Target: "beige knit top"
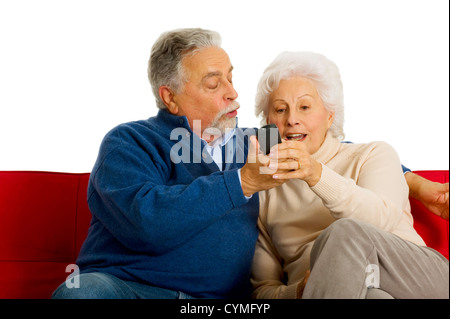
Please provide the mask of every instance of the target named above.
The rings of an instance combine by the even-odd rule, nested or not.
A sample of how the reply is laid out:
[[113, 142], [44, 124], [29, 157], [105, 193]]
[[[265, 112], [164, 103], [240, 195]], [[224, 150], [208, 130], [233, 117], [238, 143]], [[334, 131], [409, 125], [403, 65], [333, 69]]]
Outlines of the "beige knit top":
[[397, 153], [392, 147], [382, 141], [365, 144], [352, 144], [342, 143], [328, 134], [320, 149], [312, 156], [322, 164], [322, 173], [320, 181], [311, 188], [303, 180], [291, 180], [276, 188], [266, 191], [260, 192], [260, 216], [258, 222], [260, 233], [256, 248], [252, 272], [253, 272], [254, 298], [295, 298], [297, 286], [303, 279], [306, 272], [309, 268], [309, 254], [316, 237], [335, 220], [342, 218], [353, 218], [368, 222], [418, 245], [425, 246], [424, 242], [413, 227], [413, 219], [411, 215], [408, 195], [409, 191]]

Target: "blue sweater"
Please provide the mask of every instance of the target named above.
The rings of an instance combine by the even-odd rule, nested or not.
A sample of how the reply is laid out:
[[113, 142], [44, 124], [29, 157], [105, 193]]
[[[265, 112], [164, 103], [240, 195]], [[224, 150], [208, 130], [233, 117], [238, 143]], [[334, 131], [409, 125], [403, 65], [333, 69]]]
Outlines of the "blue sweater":
[[111, 130], [104, 138], [88, 185], [88, 204], [93, 216], [87, 238], [83, 245], [77, 261], [82, 273], [96, 271], [109, 273], [125, 280], [130, 280], [168, 289], [182, 291], [195, 297], [216, 298], [248, 298], [251, 292], [250, 271], [257, 236], [258, 198], [257, 193], [249, 200], [244, 198], [237, 171], [246, 161], [248, 138], [239, 128], [233, 139], [233, 159], [222, 172], [207, 154], [200, 156], [197, 146], [203, 150], [205, 142], [192, 133], [186, 118], [172, 115], [165, 111], [160, 111], [155, 118], [123, 124]]

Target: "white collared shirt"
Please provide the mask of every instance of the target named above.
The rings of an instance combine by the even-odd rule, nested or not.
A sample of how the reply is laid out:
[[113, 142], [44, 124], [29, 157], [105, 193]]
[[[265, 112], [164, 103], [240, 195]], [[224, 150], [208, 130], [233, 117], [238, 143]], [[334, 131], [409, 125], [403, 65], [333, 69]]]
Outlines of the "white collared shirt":
[[223, 135], [219, 137], [213, 141], [205, 145], [205, 147], [208, 152], [213, 160], [221, 171], [223, 170], [223, 164], [222, 149], [229, 141], [234, 136], [235, 132], [235, 128], [229, 131], [228, 131]]

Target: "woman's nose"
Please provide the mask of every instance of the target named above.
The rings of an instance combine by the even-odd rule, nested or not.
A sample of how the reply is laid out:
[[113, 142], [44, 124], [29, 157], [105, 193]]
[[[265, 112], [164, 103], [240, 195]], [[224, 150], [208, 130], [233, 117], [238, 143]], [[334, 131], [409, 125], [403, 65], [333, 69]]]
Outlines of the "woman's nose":
[[287, 119], [287, 124], [290, 126], [295, 126], [300, 124], [301, 123], [300, 118], [300, 116], [294, 112], [290, 112]]

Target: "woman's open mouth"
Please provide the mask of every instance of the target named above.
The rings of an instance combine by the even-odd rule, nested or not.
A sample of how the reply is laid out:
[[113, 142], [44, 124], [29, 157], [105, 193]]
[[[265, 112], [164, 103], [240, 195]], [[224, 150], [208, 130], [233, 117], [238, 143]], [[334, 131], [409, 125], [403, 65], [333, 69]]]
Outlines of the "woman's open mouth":
[[294, 133], [292, 134], [287, 134], [286, 137], [287, 140], [299, 141], [303, 141], [307, 136], [307, 134]]

